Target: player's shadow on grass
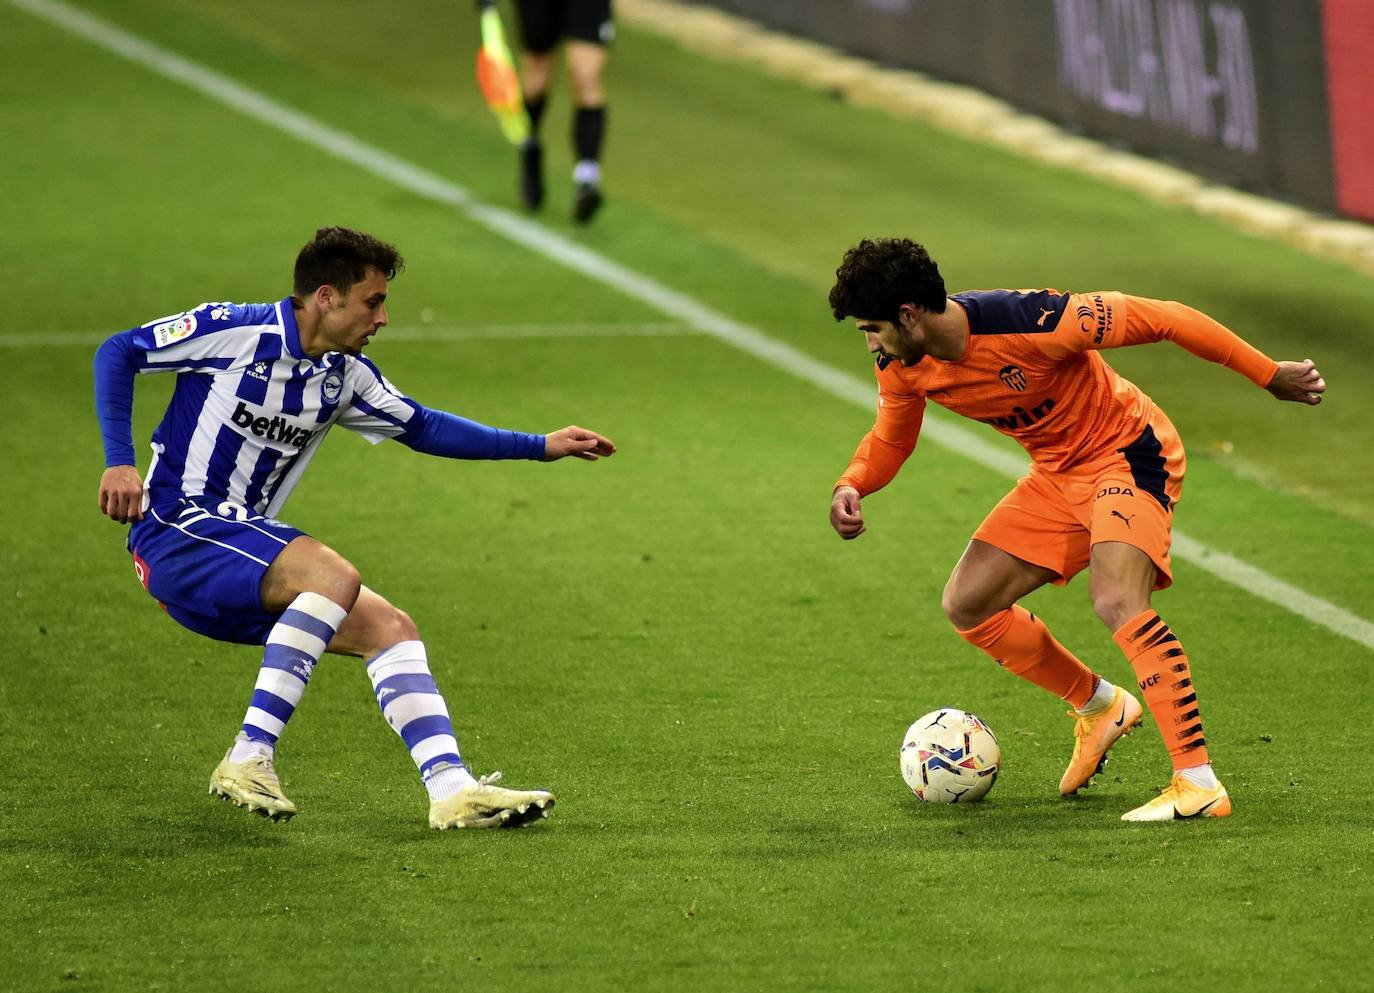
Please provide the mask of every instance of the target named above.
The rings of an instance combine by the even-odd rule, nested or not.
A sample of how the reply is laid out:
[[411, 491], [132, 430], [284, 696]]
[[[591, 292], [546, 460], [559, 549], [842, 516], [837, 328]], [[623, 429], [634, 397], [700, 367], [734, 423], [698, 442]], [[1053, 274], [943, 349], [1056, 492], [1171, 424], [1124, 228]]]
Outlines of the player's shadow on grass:
[[236, 807], [229, 802], [208, 797], [201, 803], [178, 808], [175, 814], [163, 819], [158, 830], [148, 841], [152, 844], [162, 844], [182, 853], [193, 851], [221, 852], [227, 849], [276, 849], [298, 844], [303, 825], [293, 821], [273, 821], [261, 815]]
[[927, 804], [896, 800], [891, 806], [898, 820], [922, 836], [930, 832], [948, 832], [957, 837], [960, 847], [993, 851], [1036, 849], [1043, 846], [1045, 837], [1061, 833], [1082, 837], [1084, 832], [1118, 830], [1120, 813], [1130, 804], [1115, 795], [1089, 795], [1063, 798], [1057, 796], [1000, 798], [969, 804]]
[[274, 823], [226, 804], [222, 807], [208, 800], [168, 806], [151, 812], [146, 806], [135, 810], [110, 811], [107, 816], [81, 819], [65, 824], [63, 830], [44, 830], [41, 837], [32, 837], [30, 846], [34, 852], [63, 852], [89, 866], [105, 863], [124, 869], [131, 864], [160, 863], [186, 857], [209, 857], [218, 862], [234, 852], [286, 851], [299, 843], [299, 832], [288, 823]]

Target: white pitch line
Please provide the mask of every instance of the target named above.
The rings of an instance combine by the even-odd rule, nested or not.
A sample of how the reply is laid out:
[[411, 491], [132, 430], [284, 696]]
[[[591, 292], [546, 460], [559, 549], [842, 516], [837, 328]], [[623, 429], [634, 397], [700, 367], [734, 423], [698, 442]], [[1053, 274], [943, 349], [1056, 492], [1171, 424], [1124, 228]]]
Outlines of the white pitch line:
[[[822, 362], [754, 328], [734, 320], [691, 297], [617, 263], [511, 211], [483, 203], [459, 185], [281, 103], [218, 72], [198, 64], [58, 0], [4, 0], [14, 6], [160, 75], [178, 82], [245, 115], [413, 193], [450, 206], [488, 230], [693, 327], [841, 399], [872, 410], [875, 402], [874, 385]], [[1175, 531], [1173, 548], [1176, 556], [1258, 597], [1374, 650], [1374, 623]], [[1027, 461], [991, 444], [946, 416], [928, 411], [923, 436], [1003, 475], [1021, 475]]]
[[[379, 334], [377, 344], [392, 340], [427, 342], [614, 337], [668, 337], [700, 335], [698, 331], [684, 324], [666, 323], [613, 323], [526, 324], [455, 326], [434, 326], [426, 325], [387, 327]], [[116, 331], [105, 332], [63, 331], [8, 334], [0, 334], [0, 348], [55, 347], [98, 345]]]
[[675, 337], [700, 335], [700, 332], [684, 324], [670, 323], [567, 323], [563, 324], [522, 324], [443, 327], [439, 326], [415, 326], [387, 327], [380, 332], [374, 345], [391, 340], [429, 342], [495, 340], [624, 337]]

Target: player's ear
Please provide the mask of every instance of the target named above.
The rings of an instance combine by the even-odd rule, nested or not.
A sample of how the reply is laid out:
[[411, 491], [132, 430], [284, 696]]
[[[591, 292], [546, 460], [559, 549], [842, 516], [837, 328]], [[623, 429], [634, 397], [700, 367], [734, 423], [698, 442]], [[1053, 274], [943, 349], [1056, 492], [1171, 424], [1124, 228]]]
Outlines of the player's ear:
[[904, 303], [899, 306], [898, 313], [898, 325], [903, 328], [908, 330], [919, 323], [919, 316], [918, 309], [914, 303]]

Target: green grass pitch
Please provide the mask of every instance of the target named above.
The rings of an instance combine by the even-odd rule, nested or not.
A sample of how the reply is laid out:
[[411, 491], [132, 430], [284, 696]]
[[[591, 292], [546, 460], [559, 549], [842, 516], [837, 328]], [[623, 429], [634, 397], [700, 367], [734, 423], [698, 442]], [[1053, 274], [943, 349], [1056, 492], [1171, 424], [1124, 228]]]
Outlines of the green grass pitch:
[[[574, 421], [609, 433], [622, 451], [599, 465], [450, 463], [335, 432], [283, 515], [341, 551], [418, 622], [471, 764], [559, 794], [552, 819], [525, 832], [431, 833], [413, 765], [377, 712], [358, 661], [326, 658], [281, 744], [279, 767], [301, 816], [274, 825], [206, 797], [208, 774], [237, 728], [258, 664], [254, 651], [198, 639], [166, 619], [135, 582], [119, 529], [94, 508], [102, 460], [89, 387], [92, 340], [207, 299], [261, 300], [286, 294], [292, 253], [322, 223], [354, 224], [398, 243], [410, 264], [392, 288], [395, 328], [660, 324], [675, 320], [495, 236], [481, 227], [0, 3], [0, 250], [7, 291], [0, 341], [7, 390], [0, 487], [11, 516], [0, 540], [0, 743], [6, 758], [0, 813], [0, 990], [25, 991], [394, 989], [1148, 991], [1369, 988], [1374, 930], [1369, 874], [1371, 651], [1184, 562], [1157, 606], [1190, 648], [1215, 761], [1237, 804], [1230, 821], [1160, 826], [1117, 821], [1167, 781], [1168, 761], [1148, 722], [1079, 800], [1056, 797], [1072, 729], [1058, 702], [1002, 673], [949, 630], [937, 603], [949, 567], [1008, 481], [952, 451], [925, 443], [891, 488], [866, 502], [871, 533], [842, 544], [825, 523], [830, 489], [871, 416], [703, 335], [409, 341], [383, 332], [370, 354], [399, 387], [422, 401], [492, 423], [545, 431]], [[1277, 404], [1236, 376], [1165, 345], [1113, 353], [1110, 360], [1165, 405], [1191, 448], [1180, 526], [1194, 537], [1366, 618], [1374, 601], [1374, 424], [1368, 416], [1374, 280], [1184, 213], [682, 51], [625, 29], [613, 53], [606, 212], [585, 232], [568, 224], [567, 89], [560, 89], [547, 119], [551, 228], [841, 369], [869, 376], [861, 341], [830, 320], [824, 297], [841, 251], [864, 234], [909, 234], [928, 243], [953, 287], [1117, 288], [1194, 303], [1280, 358], [1314, 357], [1328, 374], [1330, 402], [1315, 410]], [[470, 80], [477, 22], [463, 3], [272, 2], [268, 0], [84, 0], [86, 9], [508, 207], [514, 206], [513, 159]], [[917, 804], [898, 775], [899, 737], [913, 717], [943, 704], [977, 711], [1001, 736], [1006, 769], [985, 804], [941, 809]], [[1078, 582], [1030, 600], [1060, 638], [1119, 682], [1131, 678]], [[142, 458], [172, 383], [141, 379], [134, 432]]]

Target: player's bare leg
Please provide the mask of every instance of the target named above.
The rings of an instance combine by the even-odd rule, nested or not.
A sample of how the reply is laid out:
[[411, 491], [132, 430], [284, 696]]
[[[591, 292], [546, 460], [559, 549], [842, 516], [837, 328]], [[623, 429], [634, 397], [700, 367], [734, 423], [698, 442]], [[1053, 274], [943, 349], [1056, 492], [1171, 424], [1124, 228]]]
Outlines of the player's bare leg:
[[1149, 604], [1156, 577], [1156, 565], [1144, 551], [1122, 542], [1098, 542], [1091, 551], [1092, 597], [1095, 609], [1130, 662], [1173, 762], [1174, 774], [1170, 785], [1159, 797], [1123, 815], [1123, 820], [1150, 821], [1229, 816], [1232, 810], [1229, 796], [1211, 768], [1188, 657], [1174, 634]]
[[267, 636], [263, 661], [240, 733], [212, 774], [208, 792], [275, 820], [287, 820], [297, 812], [297, 806], [285, 795], [274, 765], [276, 742], [301, 699], [318, 660], [359, 595], [360, 583], [357, 570], [336, 552], [312, 538], [300, 536], [288, 543], [263, 576], [260, 595], [265, 610], [282, 615]]
[[566, 46], [567, 65], [575, 104], [573, 137], [576, 162], [574, 170], [574, 220], [584, 224], [593, 217], [602, 204], [600, 155], [605, 133], [606, 97], [603, 78], [609, 54], [603, 45], [572, 39]]
[[1080, 707], [1091, 698], [1097, 676], [1052, 637], [1042, 622], [1018, 604], [1019, 600], [1057, 577], [1055, 571], [1024, 560], [977, 538], [971, 540], [953, 571], [942, 596], [943, 609], [958, 632], [1009, 671]]
[[362, 586], [355, 604], [329, 644], [328, 649], [330, 653], [357, 657], [367, 659], [402, 641], [418, 640], [418, 630], [409, 615], [366, 586]]
[[538, 210], [542, 205], [544, 198], [542, 159], [542, 147], [539, 137], [539, 130], [555, 65], [554, 52], [537, 53], [524, 51], [521, 58], [521, 82], [525, 107], [530, 121], [530, 135], [520, 149], [519, 192], [523, 203], [529, 210]]
[[1149, 608], [1157, 574], [1157, 568], [1149, 556], [1139, 548], [1119, 541], [1102, 541], [1093, 545], [1090, 555], [1090, 593], [1094, 610], [1111, 631], [1116, 631], [1129, 619]]
[[[1053, 570], [1030, 563], [986, 542], [974, 538], [959, 561], [945, 589], [942, 606], [962, 637], [980, 648], [1009, 671], [1057, 695], [1072, 705], [1071, 715], [1075, 721], [1075, 748], [1060, 784], [1061, 795], [1070, 795], [1089, 783], [1101, 767], [1111, 746], [1139, 722], [1140, 706], [1130, 694], [1102, 679], [1054, 639], [1042, 621], [1016, 602], [1058, 576]], [[1114, 705], [1125, 718], [1120, 725], [1106, 716]]]
[[1057, 578], [1054, 571], [1020, 559], [984, 541], [973, 539], [969, 543], [953, 570], [943, 592], [942, 607], [956, 630], [964, 631], [977, 627], [998, 613], [1007, 609], [1032, 592]]

